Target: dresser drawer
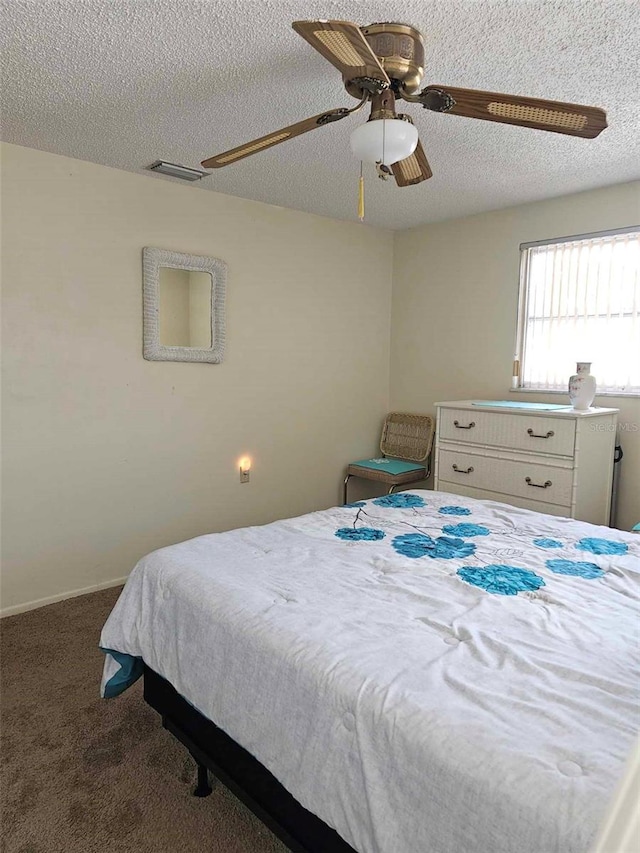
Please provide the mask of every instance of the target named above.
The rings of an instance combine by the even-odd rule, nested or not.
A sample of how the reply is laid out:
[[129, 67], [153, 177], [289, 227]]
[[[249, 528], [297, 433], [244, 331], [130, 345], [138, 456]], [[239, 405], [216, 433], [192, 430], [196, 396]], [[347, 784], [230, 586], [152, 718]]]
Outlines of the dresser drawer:
[[569, 506], [546, 503], [540, 501], [530, 500], [521, 497], [493, 492], [488, 492], [459, 484], [440, 482], [438, 491], [479, 499], [499, 502], [549, 515], [571, 517], [571, 512]]
[[472, 488], [504, 494], [518, 496], [532, 500], [566, 506], [570, 506], [571, 502], [573, 478], [573, 469], [564, 467], [508, 460], [459, 451], [441, 450], [439, 458], [438, 480], [450, 483], [458, 483]]
[[439, 435], [442, 440], [450, 440], [472, 444], [477, 444], [572, 457], [574, 453], [575, 435], [575, 420], [568, 418], [538, 417], [527, 415], [516, 415], [464, 409], [448, 409], [440, 409]]

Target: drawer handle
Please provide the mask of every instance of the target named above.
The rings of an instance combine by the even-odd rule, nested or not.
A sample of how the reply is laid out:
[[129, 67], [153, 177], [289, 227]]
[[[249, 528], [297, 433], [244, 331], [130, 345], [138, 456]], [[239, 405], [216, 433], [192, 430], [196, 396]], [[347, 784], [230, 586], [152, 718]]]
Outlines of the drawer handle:
[[548, 480], [543, 484], [533, 483], [530, 477], [527, 476], [525, 479], [526, 483], [530, 486], [540, 488], [547, 488], [552, 486], [552, 481]]
[[475, 422], [471, 422], [467, 425], [462, 425], [456, 420], [454, 420], [454, 425], [456, 428], [463, 429], [470, 429], [474, 427], [475, 427]]
[[547, 431], [546, 435], [538, 434], [534, 433], [533, 428], [527, 428], [527, 432], [529, 436], [537, 438], [547, 439], [554, 436], [554, 430]]
[[453, 470], [457, 472], [458, 473], [468, 474], [473, 472], [474, 468], [471, 466], [467, 469], [466, 470], [459, 468], [455, 462], [452, 466]]

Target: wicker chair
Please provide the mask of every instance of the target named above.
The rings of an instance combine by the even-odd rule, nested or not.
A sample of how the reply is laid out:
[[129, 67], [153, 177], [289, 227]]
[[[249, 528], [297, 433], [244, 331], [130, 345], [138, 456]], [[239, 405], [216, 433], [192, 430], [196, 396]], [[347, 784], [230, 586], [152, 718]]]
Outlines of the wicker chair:
[[434, 432], [434, 420], [430, 416], [401, 413], [389, 413], [385, 419], [380, 444], [381, 458], [349, 463], [344, 481], [343, 498], [346, 505], [348, 482], [352, 476], [381, 482], [389, 486], [388, 492], [390, 495], [397, 486], [419, 481], [429, 476], [431, 454]]

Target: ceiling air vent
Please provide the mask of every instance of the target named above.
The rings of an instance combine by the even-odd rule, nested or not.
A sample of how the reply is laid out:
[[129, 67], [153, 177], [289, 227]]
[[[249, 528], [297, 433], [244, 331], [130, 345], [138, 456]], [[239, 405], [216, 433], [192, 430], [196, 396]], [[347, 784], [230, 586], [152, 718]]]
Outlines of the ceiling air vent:
[[194, 169], [181, 165], [158, 160], [146, 168], [151, 171], [188, 181], [196, 181], [208, 175], [210, 173], [200, 170]]

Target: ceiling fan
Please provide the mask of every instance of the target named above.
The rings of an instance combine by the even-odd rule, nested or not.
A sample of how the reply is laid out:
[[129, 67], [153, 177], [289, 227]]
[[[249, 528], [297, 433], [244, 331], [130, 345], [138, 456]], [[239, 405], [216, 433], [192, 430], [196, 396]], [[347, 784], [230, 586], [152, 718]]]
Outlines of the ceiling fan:
[[353, 108], [340, 107], [314, 116], [202, 161], [203, 168], [220, 168], [315, 129], [340, 120], [360, 110], [370, 101], [371, 111], [368, 121], [354, 131], [351, 137], [351, 147], [358, 159], [377, 163], [379, 176], [385, 178], [392, 173], [398, 186], [405, 187], [431, 178], [432, 172], [410, 115], [395, 112], [397, 99], [419, 104], [431, 111], [521, 126], [593, 139], [607, 126], [606, 113], [601, 108], [439, 85], [429, 85], [418, 92], [424, 76], [424, 43], [420, 32], [410, 25], [395, 23], [377, 23], [362, 27], [348, 21], [295, 21], [292, 28], [341, 72], [346, 91], [359, 101]]

